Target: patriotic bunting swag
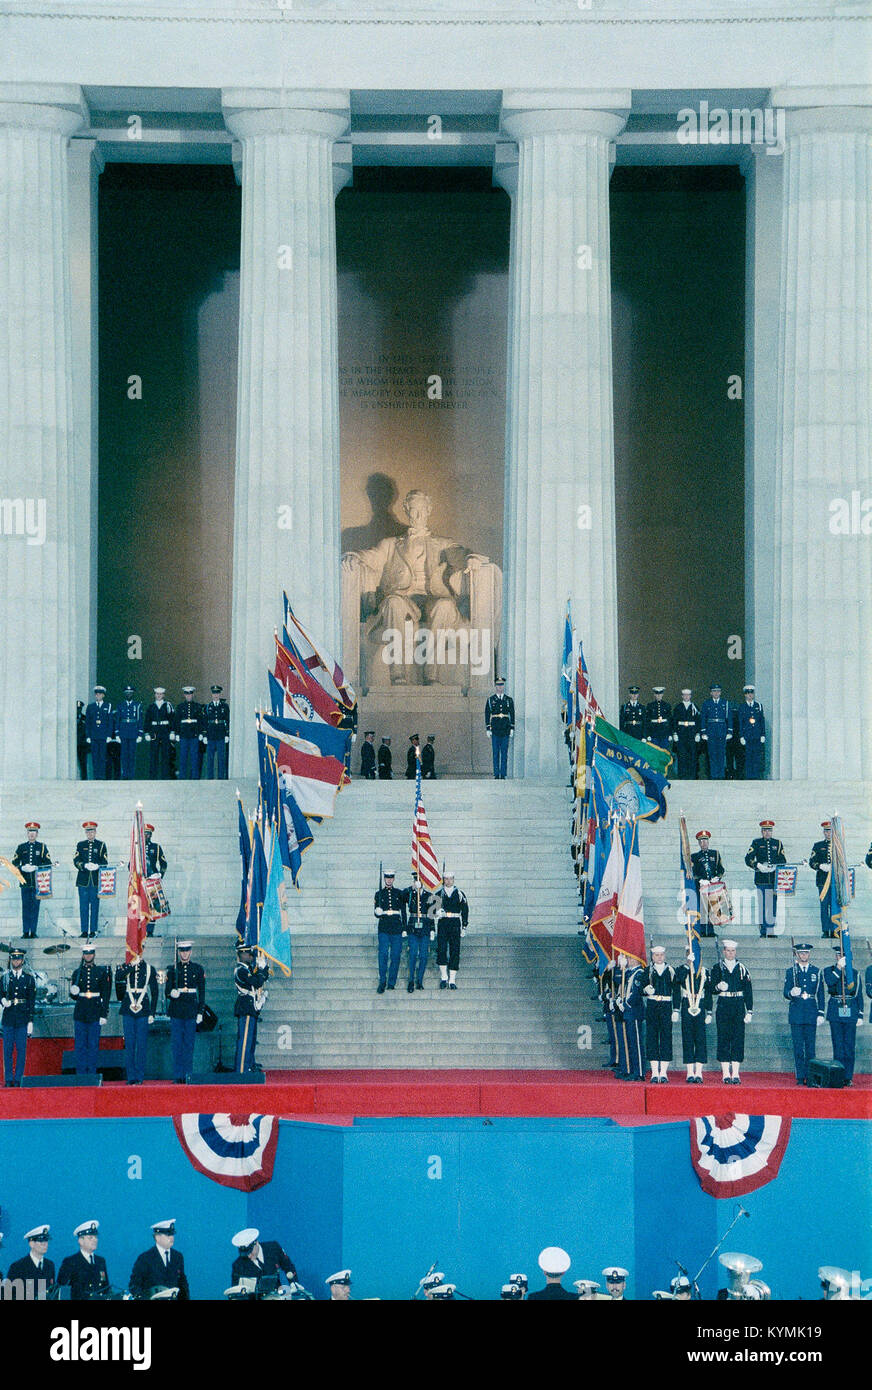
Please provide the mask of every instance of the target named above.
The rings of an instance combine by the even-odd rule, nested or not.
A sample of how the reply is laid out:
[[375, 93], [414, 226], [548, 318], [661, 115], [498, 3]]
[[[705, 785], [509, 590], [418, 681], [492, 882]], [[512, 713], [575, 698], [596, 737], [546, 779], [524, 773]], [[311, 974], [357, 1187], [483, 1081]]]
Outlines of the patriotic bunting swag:
[[705, 1116], [690, 1120], [690, 1143], [692, 1164], [704, 1191], [717, 1198], [736, 1198], [760, 1188], [777, 1176], [790, 1134], [790, 1118], [782, 1116], [726, 1114], [722, 1116]]
[[246, 1117], [227, 1114], [209, 1114], [187, 1113], [174, 1118], [175, 1129], [184, 1152], [196, 1170], [222, 1185], [246, 1191], [252, 1191], [268, 1183], [272, 1177], [278, 1137], [278, 1123], [275, 1116], [253, 1114]]

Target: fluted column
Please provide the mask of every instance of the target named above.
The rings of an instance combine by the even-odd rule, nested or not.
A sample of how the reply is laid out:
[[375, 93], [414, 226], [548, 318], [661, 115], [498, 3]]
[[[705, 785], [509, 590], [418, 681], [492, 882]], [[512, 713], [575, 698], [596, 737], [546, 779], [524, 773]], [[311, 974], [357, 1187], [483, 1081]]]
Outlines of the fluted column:
[[348, 92], [232, 90], [222, 93], [226, 124], [242, 145], [242, 229], [237, 438], [234, 527], [231, 696], [236, 712], [237, 737], [232, 741], [232, 772], [238, 776], [254, 773], [257, 764], [251, 713], [267, 700], [266, 672], [274, 651], [272, 633], [280, 619], [282, 588], [286, 588], [303, 623], [335, 653], [340, 641], [339, 434], [333, 144], [348, 126]]
[[[771, 536], [759, 524], [760, 544], [773, 544], [775, 557], [775, 767], [780, 778], [853, 779], [872, 776], [872, 620], [872, 475], [870, 471], [870, 406], [872, 370], [872, 106], [821, 106], [812, 93], [799, 109], [787, 110], [779, 348], [779, 387], [775, 503]], [[773, 106], [788, 104], [790, 93], [773, 93]]]
[[614, 713], [617, 703], [617, 600], [615, 546], [609, 213], [609, 144], [624, 126], [630, 93], [516, 93], [505, 93], [501, 128], [518, 146], [517, 177], [513, 188], [506, 465], [505, 572], [506, 673], [517, 711], [513, 775], [563, 779], [566, 761], [559, 716], [559, 677], [566, 598], [571, 592], [574, 622], [583, 641], [594, 690], [603, 708]]
[[74, 675], [77, 548], [84, 540], [77, 534], [73, 495], [72, 394], [67, 145], [71, 134], [81, 125], [86, 114], [80, 87], [0, 84], [0, 629], [4, 635], [0, 675], [0, 778], [71, 777], [75, 759], [75, 696]]

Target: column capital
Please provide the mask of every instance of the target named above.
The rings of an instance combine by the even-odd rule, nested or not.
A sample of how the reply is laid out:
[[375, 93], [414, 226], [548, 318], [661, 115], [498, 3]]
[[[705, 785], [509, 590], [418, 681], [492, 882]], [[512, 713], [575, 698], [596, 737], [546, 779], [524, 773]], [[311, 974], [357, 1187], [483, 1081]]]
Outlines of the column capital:
[[773, 108], [787, 112], [787, 134], [796, 134], [830, 131], [860, 132], [872, 129], [872, 85], [824, 87], [795, 87], [785, 86], [773, 88], [770, 93], [770, 102]]
[[336, 140], [347, 131], [350, 119], [350, 92], [344, 89], [227, 88], [222, 90], [222, 109], [227, 127], [240, 141], [253, 136], [269, 134], [308, 134]]
[[53, 130], [63, 135], [70, 135], [87, 123], [89, 116], [81, 86], [70, 84], [0, 83], [0, 125]]
[[501, 129], [514, 140], [539, 135], [565, 133], [598, 135], [612, 141], [625, 126], [633, 95], [627, 89], [577, 89], [567, 90], [513, 89], [504, 91], [501, 112]]

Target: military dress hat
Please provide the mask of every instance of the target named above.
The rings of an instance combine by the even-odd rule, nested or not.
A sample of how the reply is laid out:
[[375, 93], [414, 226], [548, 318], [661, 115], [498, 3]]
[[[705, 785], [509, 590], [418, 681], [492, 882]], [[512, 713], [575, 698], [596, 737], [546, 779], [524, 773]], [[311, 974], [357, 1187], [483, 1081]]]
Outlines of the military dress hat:
[[652, 690], [655, 695], [662, 695], [665, 691], [665, 687], [661, 685], [652, 686]]
[[252, 1251], [258, 1242], [259, 1236], [259, 1231], [255, 1228], [245, 1228], [234, 1235], [231, 1239], [231, 1243], [239, 1250], [242, 1255], [247, 1255]]
[[667, 949], [663, 946], [652, 946], [651, 951], [653, 955], [665, 955]]
[[82, 948], [82, 957], [95, 954], [95, 946], [87, 946], [84, 948]]
[[[255, 948], [253, 945], [242, 942], [237, 945], [236, 949], [237, 955], [248, 954], [252, 954]], [[190, 947], [180, 947], [180, 949], [190, 949]]]
[[505, 678], [501, 677], [497, 677], [494, 682], [496, 686], [505, 685], [506, 683]]
[[746, 684], [743, 688], [743, 693], [754, 693], [755, 689], [754, 685], [750, 684]]
[[689, 1278], [685, 1275], [678, 1275], [673, 1278], [670, 1283], [670, 1290], [673, 1294], [690, 1288], [691, 1287]]
[[98, 825], [98, 822], [91, 820], [82, 823], [82, 828], [86, 830], [90, 828], [96, 829]]
[[774, 827], [774, 820], [768, 819], [764, 819], [759, 822], [760, 828], [770, 827]]
[[518, 1273], [510, 1275], [509, 1282], [523, 1288], [525, 1291], [528, 1287], [528, 1278], [526, 1274]]
[[13, 948], [10, 953], [10, 960], [23, 960], [25, 957], [25, 950], [21, 948]]
[[146, 824], [143, 829], [147, 832], [153, 832], [155, 828], [153, 824]]
[[524, 1288], [520, 1285], [510, 1281], [501, 1287], [500, 1296], [501, 1300], [508, 1301], [521, 1301], [524, 1297]]
[[95, 685], [94, 690], [95, 694], [99, 693], [104, 694], [106, 693], [106, 687], [102, 685]]
[[50, 1226], [45, 1224], [35, 1227], [25, 1234], [24, 1239], [28, 1241], [46, 1241], [50, 1240]]
[[124, 695], [131, 695], [135, 693], [135, 689], [131, 685], [127, 685], [124, 689]]
[[722, 945], [724, 948], [737, 949], [737, 942], [734, 940], [725, 939], [722, 941]]
[[185, 694], [190, 694], [195, 692], [196, 687], [192, 685], [186, 685], [182, 687], [182, 692]]
[[438, 1285], [431, 1290], [431, 1298], [435, 1300], [446, 1300], [453, 1299], [456, 1289], [456, 1285], [450, 1283]]
[[223, 687], [220, 685], [213, 685], [209, 688], [212, 694], [221, 694], [223, 691]]
[[444, 1272], [434, 1271], [424, 1277], [421, 1282], [421, 1287], [425, 1290], [429, 1290], [442, 1285], [445, 1279]]
[[165, 694], [165, 687], [160, 686], [153, 688], [153, 693], [157, 695], [159, 694], [161, 695]]
[[166, 1220], [151, 1224], [151, 1229], [154, 1234], [167, 1235], [175, 1235], [175, 1218]]
[[795, 949], [798, 952], [809, 952], [814, 949], [812, 943], [802, 942], [796, 944]]
[[178, 948], [180, 951], [185, 950], [191, 950], [193, 947], [193, 942], [189, 940], [183, 941], [178, 941]]
[[345, 1269], [335, 1273], [325, 1279], [325, 1284], [329, 1286], [338, 1285], [350, 1285], [351, 1281], [351, 1269]]
[[711, 839], [711, 832], [707, 830], [702, 830], [696, 833], [697, 840], [707, 839]]
[[638, 694], [641, 688], [637, 685], [631, 685], [628, 689], [629, 694]]
[[826, 829], [831, 829], [831, 822], [828, 820], [824, 820], [826, 821], [821, 822], [821, 828]]
[[369, 730], [370, 731], [365, 731], [364, 736], [368, 738], [375, 736], [375, 731]]
[[599, 1288], [599, 1283], [590, 1279], [579, 1279], [573, 1281], [573, 1285], [580, 1293], [591, 1292]]
[[443, 870], [443, 880], [447, 879], [454, 880], [455, 876], [454, 872], [449, 870]]
[[383, 737], [381, 741], [383, 745], [384, 744], [388, 744], [392, 741], [391, 740], [389, 736], [387, 737]]
[[99, 1231], [99, 1222], [95, 1220], [89, 1220], [82, 1223], [74, 1229], [73, 1235], [77, 1238], [85, 1236], [97, 1235]]
[[615, 1284], [623, 1282], [628, 1278], [628, 1271], [620, 1267], [607, 1267], [602, 1272], [606, 1280], [607, 1284]]
[[568, 1253], [560, 1247], [547, 1247], [540, 1252], [538, 1259], [539, 1268], [547, 1275], [563, 1275], [570, 1267], [571, 1259]]
[[714, 683], [710, 685], [710, 693], [713, 693], [715, 691], [720, 691], [722, 687], [719, 683]]
[[30, 821], [25, 823], [25, 828], [27, 831], [40, 829], [40, 823], [35, 821]]
[[409, 736], [409, 742], [419, 741], [419, 735], [417, 733]]
[[430, 743], [435, 742], [436, 735], [431, 734], [427, 736], [427, 742]]

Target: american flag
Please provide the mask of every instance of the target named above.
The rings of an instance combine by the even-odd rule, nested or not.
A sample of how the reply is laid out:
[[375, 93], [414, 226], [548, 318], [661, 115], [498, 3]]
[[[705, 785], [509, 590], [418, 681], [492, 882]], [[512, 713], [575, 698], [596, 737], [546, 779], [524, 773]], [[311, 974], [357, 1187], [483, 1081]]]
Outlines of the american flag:
[[436, 855], [431, 842], [425, 809], [421, 799], [421, 760], [419, 750], [417, 756], [415, 798], [413, 825], [411, 866], [422, 886], [429, 891], [434, 891], [440, 887], [442, 880]]

